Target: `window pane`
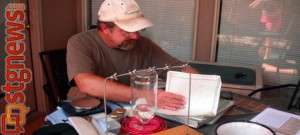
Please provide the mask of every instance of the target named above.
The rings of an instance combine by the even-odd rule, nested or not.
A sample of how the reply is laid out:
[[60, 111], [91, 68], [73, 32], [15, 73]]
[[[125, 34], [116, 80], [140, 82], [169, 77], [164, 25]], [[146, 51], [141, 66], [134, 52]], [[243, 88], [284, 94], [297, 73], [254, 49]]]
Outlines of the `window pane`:
[[[0, 80], [0, 84], [1, 86], [4, 85], [5, 81], [6, 81], [5, 78], [5, 59], [7, 55], [6, 51], [5, 53], [6, 48], [5, 50], [6, 40], [5, 42], [6, 33], [5, 31], [6, 27], [5, 22], [6, 24], [5, 11], [6, 7], [8, 4], [14, 2], [11, 0], [7, 0], [5, 1], [1, 1], [0, 12], [2, 15], [0, 17], [0, 38], [1, 36], [0, 41], [1, 46], [2, 44], [0, 51], [0, 59], [1, 57], [0, 66], [0, 76], [1, 74]], [[3, 92], [1, 91], [0, 91], [1, 94]]]
[[297, 83], [299, 78], [300, 48], [299, 28], [300, 20], [300, 15], [299, 17], [300, 9], [297, 7], [300, 6], [299, 0], [241, 0], [223, 0], [221, 7], [220, 27], [219, 34], [217, 62], [252, 65], [261, 66], [264, 70], [264, 82], [268, 84], [274, 84]]

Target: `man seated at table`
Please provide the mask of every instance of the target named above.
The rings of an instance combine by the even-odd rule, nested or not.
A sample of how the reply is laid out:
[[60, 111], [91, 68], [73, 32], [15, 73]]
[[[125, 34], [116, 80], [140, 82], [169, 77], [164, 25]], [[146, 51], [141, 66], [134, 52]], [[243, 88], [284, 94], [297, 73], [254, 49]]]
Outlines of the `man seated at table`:
[[[103, 98], [104, 96], [104, 79], [114, 74], [114, 73], [121, 74], [126, 73], [135, 69], [146, 69], [150, 67], [163, 67], [166, 65], [178, 64], [182, 62], [168, 54], [157, 45], [149, 39], [140, 35], [140, 32], [153, 25], [150, 21], [146, 19], [138, 5], [134, 0], [105, 0], [101, 6], [98, 13], [99, 19], [97, 23], [98, 28], [89, 30], [75, 35], [69, 39], [67, 47], [67, 65], [69, 81], [76, 87], [72, 87], [68, 95], [70, 99], [78, 98], [86, 95]], [[131, 98], [130, 77], [126, 76], [124, 77], [119, 77], [117, 81], [107, 81], [106, 88], [108, 100], [122, 102], [129, 102]], [[183, 96], [163, 91], [164, 90], [158, 89], [158, 107], [171, 110], [176, 110], [184, 107], [185, 102]], [[182, 71], [197, 73], [197, 71], [189, 67], [185, 67]]]

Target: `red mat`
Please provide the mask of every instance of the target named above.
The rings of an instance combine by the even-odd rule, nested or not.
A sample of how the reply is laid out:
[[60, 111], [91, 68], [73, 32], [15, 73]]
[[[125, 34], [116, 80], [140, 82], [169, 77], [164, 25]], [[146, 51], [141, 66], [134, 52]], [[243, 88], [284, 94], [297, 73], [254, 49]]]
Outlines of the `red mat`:
[[134, 135], [146, 135], [156, 133], [160, 131], [165, 130], [167, 127], [167, 123], [162, 119], [158, 117], [155, 117], [150, 120], [147, 124], [143, 125], [142, 124], [138, 119], [134, 117], [132, 117], [125, 119], [122, 123], [122, 129], [127, 132]]

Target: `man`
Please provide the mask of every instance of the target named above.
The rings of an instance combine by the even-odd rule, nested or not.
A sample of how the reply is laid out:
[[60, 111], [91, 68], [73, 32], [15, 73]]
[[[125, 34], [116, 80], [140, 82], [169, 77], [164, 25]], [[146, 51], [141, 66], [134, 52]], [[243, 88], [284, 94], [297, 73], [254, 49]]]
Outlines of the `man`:
[[[114, 74], [114, 73], [121, 74], [137, 69], [144, 69], [155, 66], [156, 67], [163, 67], [167, 64], [177, 64], [182, 62], [166, 53], [157, 45], [147, 38], [140, 36], [140, 31], [154, 25], [144, 17], [142, 12], [137, 4], [134, 0], [105, 0], [100, 7], [98, 14], [99, 18], [98, 23], [98, 29], [93, 29], [77, 34], [69, 39], [67, 49], [67, 59], [68, 75], [70, 82], [76, 84], [77, 88], [73, 88], [70, 92], [69, 96], [75, 96], [79, 93], [83, 93], [92, 96], [99, 97], [103, 97], [104, 89], [104, 79]], [[106, 88], [108, 101], [109, 100], [125, 102], [129, 102], [131, 98], [130, 80], [128, 75], [124, 77], [119, 77], [117, 81], [107, 81]], [[166, 92], [162, 90], [158, 90], [158, 103], [159, 107], [172, 110], [175, 110], [183, 107], [185, 103], [183, 96]], [[190, 68], [185, 69], [195, 73], [196, 71]]]

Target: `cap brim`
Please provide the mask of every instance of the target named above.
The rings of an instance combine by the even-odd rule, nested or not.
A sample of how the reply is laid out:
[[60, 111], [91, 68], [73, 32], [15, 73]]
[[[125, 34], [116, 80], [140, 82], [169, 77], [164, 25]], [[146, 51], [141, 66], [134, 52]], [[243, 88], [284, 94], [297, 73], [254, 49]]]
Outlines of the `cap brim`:
[[114, 23], [122, 29], [128, 32], [134, 32], [150, 27], [154, 25], [147, 19], [143, 16], [141, 16], [139, 17], [130, 19], [121, 21], [114, 21]]

